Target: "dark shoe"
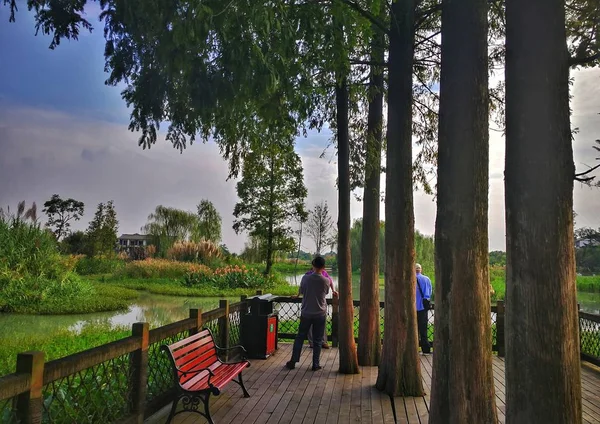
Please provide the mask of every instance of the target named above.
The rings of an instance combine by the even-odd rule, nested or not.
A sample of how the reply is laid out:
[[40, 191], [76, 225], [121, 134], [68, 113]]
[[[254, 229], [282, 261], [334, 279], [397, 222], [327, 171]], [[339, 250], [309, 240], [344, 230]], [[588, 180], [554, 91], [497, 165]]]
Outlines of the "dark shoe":
[[330, 347], [327, 342], [324, 342], [322, 345], [322, 349], [330, 349]]
[[295, 369], [295, 362], [293, 361], [288, 361], [285, 366], [287, 367], [285, 368], [291, 369], [289, 370]]
[[322, 369], [322, 366], [319, 365], [315, 366], [313, 365], [311, 369], [313, 371], [317, 371]]
[[313, 344], [311, 343], [309, 343], [309, 348], [313, 348]]

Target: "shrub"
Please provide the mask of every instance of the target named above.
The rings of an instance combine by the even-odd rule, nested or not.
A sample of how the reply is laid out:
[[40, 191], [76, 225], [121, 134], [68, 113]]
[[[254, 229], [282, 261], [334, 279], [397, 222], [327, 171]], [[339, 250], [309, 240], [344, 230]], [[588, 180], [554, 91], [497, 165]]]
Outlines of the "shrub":
[[197, 270], [187, 273], [182, 284], [187, 287], [211, 287], [221, 289], [247, 289], [270, 288], [275, 286], [277, 280], [272, 276], [266, 276], [254, 269], [249, 269], [244, 266], [239, 266], [235, 265], [218, 268], [213, 271], [206, 269]]
[[147, 259], [140, 261], [132, 261], [128, 263], [121, 269], [115, 273], [115, 277], [122, 277], [142, 279], [155, 278], [173, 278], [178, 279], [182, 278], [189, 272], [193, 272], [199, 269], [207, 268], [206, 266], [198, 264], [161, 259]]
[[201, 262], [206, 263], [214, 259], [220, 259], [222, 255], [219, 247], [210, 241], [193, 242], [185, 241], [175, 243], [167, 252], [167, 258], [173, 260], [189, 262]]
[[83, 256], [78, 258], [75, 268], [76, 272], [81, 275], [106, 274], [114, 273], [125, 266], [125, 261], [118, 256], [103, 256], [87, 257]]

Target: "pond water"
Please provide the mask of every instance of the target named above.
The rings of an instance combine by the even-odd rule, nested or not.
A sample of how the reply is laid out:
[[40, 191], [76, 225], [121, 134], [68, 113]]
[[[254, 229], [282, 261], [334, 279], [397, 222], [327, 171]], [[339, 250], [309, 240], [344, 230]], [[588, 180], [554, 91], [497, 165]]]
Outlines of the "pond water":
[[[0, 338], [13, 334], [32, 335], [46, 334], [66, 329], [72, 329], [76, 330], [88, 323], [104, 323], [114, 327], [124, 326], [130, 328], [134, 322], [148, 322], [151, 329], [187, 318], [191, 308], [198, 308], [205, 312], [218, 307], [220, 298], [194, 297], [184, 297], [157, 295], [144, 292], [140, 292], [139, 296], [127, 311], [66, 315], [49, 315], [45, 316], [17, 314], [0, 314]], [[227, 299], [231, 302], [235, 302], [240, 299], [236, 297]]]
[[[600, 293], [596, 293], [578, 292], [578, 300], [581, 310], [591, 313], [600, 314]], [[352, 283], [352, 287], [353, 297], [355, 300], [359, 299], [360, 287], [360, 282], [358, 278], [353, 278]], [[303, 274], [302, 274], [288, 276], [286, 278], [289, 284], [299, 285]], [[384, 290], [383, 286], [380, 285], [380, 302], [385, 300]], [[338, 287], [337, 275], [331, 275], [336, 290]], [[384, 279], [380, 278], [380, 283], [381, 285]], [[331, 298], [331, 295], [327, 296]]]
[[[217, 308], [219, 304], [219, 298], [195, 297], [184, 297], [157, 295], [144, 292], [140, 292], [139, 296], [127, 311], [66, 315], [50, 315], [46, 316], [14, 314], [0, 314], [0, 338], [15, 334], [26, 335], [36, 335], [47, 334], [66, 329], [72, 329], [76, 330], [88, 323], [99, 323], [108, 324], [113, 327], [123, 326], [129, 328], [136, 322], [148, 322], [151, 328], [162, 326], [188, 317], [190, 308], [198, 308], [204, 311], [208, 311]], [[594, 313], [600, 313], [600, 293], [578, 293], [578, 300], [583, 311]], [[287, 281], [291, 284], [298, 285], [303, 274], [286, 276]], [[353, 295], [356, 300], [359, 296], [359, 283], [358, 278], [353, 278]], [[380, 287], [380, 299], [384, 301], [384, 289]], [[231, 302], [235, 302], [240, 299], [238, 297], [227, 298]], [[337, 289], [337, 275], [332, 276]]]

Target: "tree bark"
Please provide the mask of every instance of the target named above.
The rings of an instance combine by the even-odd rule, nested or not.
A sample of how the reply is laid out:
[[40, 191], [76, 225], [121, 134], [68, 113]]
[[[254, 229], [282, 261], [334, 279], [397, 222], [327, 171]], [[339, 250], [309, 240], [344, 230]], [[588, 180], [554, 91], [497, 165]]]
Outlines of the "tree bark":
[[270, 274], [273, 262], [273, 246], [274, 232], [273, 228], [274, 202], [274, 188], [275, 183], [274, 168], [275, 166], [274, 153], [270, 151], [270, 176], [269, 199], [269, 222], [267, 246], [266, 263], [265, 275]]
[[354, 315], [352, 289], [350, 237], [350, 177], [349, 154], [349, 132], [348, 128], [349, 118], [348, 106], [349, 102], [347, 80], [344, 76], [339, 79], [336, 89], [336, 117], [338, 145], [338, 193], [339, 197], [338, 216], [338, 250], [337, 254], [338, 266], [339, 316], [339, 372], [346, 374], [354, 374], [359, 373], [356, 346], [353, 331], [353, 319]]
[[423, 396], [418, 346], [416, 311], [415, 305], [414, 230], [412, 151], [412, 74], [414, 47], [415, 0], [395, 1], [390, 8], [391, 24], [389, 55], [388, 123], [387, 139], [385, 253], [386, 257], [385, 272], [385, 300], [384, 343], [376, 387], [391, 395], [412, 396]]
[[[379, 297], [379, 250], [380, 228], [380, 190], [383, 108], [383, 96], [384, 84], [383, 67], [371, 65], [367, 130], [367, 151], [365, 167], [365, 182], [363, 200], [363, 223], [361, 249], [361, 267], [358, 352], [358, 361], [360, 365], [369, 366], [379, 365], [381, 354], [381, 343]], [[384, 62], [384, 33], [373, 25], [374, 36], [371, 45], [371, 60], [375, 63]]]
[[442, 4], [442, 37], [439, 134], [438, 145], [437, 212], [435, 234], [436, 267], [434, 345], [431, 405], [429, 424], [496, 423], [497, 419], [492, 361], [488, 249], [488, 204], [489, 158], [487, 20], [487, 0], [445, 0]]
[[536, 422], [553, 423], [579, 423], [582, 419], [581, 401], [580, 354], [573, 238], [573, 188], [574, 168], [569, 115], [568, 53], [566, 41], [564, 1], [558, 0], [506, 0], [506, 145], [505, 188], [507, 239], [506, 335], [506, 423]]

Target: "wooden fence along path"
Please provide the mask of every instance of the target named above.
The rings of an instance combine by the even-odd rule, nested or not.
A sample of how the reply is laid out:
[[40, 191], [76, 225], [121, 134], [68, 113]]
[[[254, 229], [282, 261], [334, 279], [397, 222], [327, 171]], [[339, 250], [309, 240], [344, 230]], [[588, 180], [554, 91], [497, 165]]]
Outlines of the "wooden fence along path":
[[[248, 313], [249, 302], [243, 297], [241, 301], [230, 305], [226, 300], [220, 301], [220, 308], [204, 313], [193, 308], [188, 319], [150, 330], [147, 323], [135, 323], [130, 337], [46, 363], [42, 352], [26, 352], [18, 355], [16, 372], [0, 378], [0, 423], [140, 423], [171, 402], [173, 395], [173, 376], [167, 356], [159, 350], [161, 345], [173, 343], [195, 333], [204, 327], [210, 328], [222, 347], [240, 344], [241, 315]], [[580, 312], [582, 358], [600, 366], [600, 315]], [[280, 317], [279, 340], [292, 339], [298, 324], [300, 300], [280, 297], [273, 300]], [[504, 353], [504, 304], [499, 302], [492, 309], [493, 350], [501, 357]], [[337, 303], [329, 299], [327, 330], [333, 344], [337, 344], [338, 311]], [[584, 374], [586, 381], [597, 389], [591, 401], [591, 413], [600, 414], [600, 378]], [[346, 387], [345, 376], [322, 382], [343, 392]], [[269, 361], [253, 361], [268, 368], [285, 355], [277, 355]], [[354, 329], [357, 336], [359, 302], [355, 301]], [[433, 337], [433, 317], [430, 316], [429, 335]], [[228, 398], [225, 392], [222, 396], [215, 399], [216, 403]], [[380, 308], [382, 319], [384, 306], [381, 302]]]

